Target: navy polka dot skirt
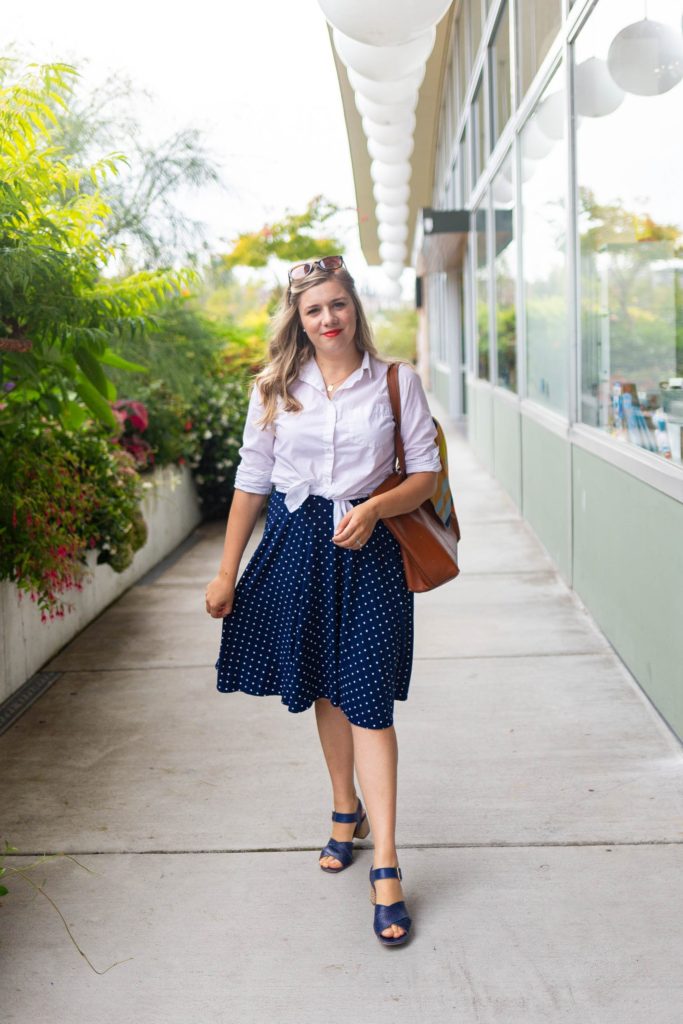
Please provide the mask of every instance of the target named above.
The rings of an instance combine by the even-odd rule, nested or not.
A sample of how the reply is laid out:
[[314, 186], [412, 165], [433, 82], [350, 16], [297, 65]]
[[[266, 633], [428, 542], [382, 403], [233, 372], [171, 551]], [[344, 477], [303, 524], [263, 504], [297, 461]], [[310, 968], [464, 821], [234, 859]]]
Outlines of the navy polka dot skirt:
[[[286, 509], [283, 493], [274, 490], [270, 495], [263, 537], [237, 584], [232, 612], [223, 619], [221, 646], [217, 665], [219, 691], [279, 696], [290, 712], [305, 712], [317, 698], [326, 698], [355, 725], [376, 729], [393, 725], [393, 701], [407, 699], [413, 656], [413, 594], [406, 587], [399, 544], [380, 520], [367, 543], [359, 550], [340, 548], [331, 541], [333, 530], [333, 501], [311, 494], [293, 514]], [[353, 506], [366, 499], [352, 499]]]

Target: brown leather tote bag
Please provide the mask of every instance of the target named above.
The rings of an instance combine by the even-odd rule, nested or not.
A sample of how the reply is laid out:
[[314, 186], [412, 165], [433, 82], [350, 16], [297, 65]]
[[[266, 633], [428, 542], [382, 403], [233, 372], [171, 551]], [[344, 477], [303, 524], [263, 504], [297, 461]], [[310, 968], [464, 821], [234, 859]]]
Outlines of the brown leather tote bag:
[[[418, 508], [410, 512], [381, 519], [400, 544], [407, 587], [412, 592], [427, 592], [455, 578], [459, 572], [457, 557], [458, 542], [461, 536], [455, 509], [451, 508], [450, 525], [446, 526], [435, 510], [431, 497]], [[384, 493], [402, 483], [406, 478], [404, 446], [400, 431], [401, 417], [400, 394], [398, 380], [398, 362], [390, 365], [387, 372], [388, 389], [395, 423], [395, 447], [397, 470], [377, 487], [371, 496]]]

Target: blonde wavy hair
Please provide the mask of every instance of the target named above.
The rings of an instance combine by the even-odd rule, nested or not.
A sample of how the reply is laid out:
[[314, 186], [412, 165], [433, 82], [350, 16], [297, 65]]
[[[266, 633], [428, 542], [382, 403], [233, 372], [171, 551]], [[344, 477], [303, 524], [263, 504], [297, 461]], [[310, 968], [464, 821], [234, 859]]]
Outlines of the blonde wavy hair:
[[280, 306], [273, 317], [266, 366], [253, 380], [252, 388], [258, 386], [265, 413], [256, 423], [264, 429], [274, 420], [280, 410], [280, 401], [285, 412], [300, 412], [304, 406], [290, 393], [290, 387], [297, 378], [302, 364], [315, 354], [314, 346], [304, 333], [299, 313], [300, 297], [312, 287], [334, 279], [342, 286], [352, 300], [356, 314], [356, 328], [355, 343], [359, 352], [368, 352], [378, 358], [370, 327], [357, 293], [353, 279], [345, 267], [330, 271], [317, 267], [303, 279], [293, 281], [283, 295]]

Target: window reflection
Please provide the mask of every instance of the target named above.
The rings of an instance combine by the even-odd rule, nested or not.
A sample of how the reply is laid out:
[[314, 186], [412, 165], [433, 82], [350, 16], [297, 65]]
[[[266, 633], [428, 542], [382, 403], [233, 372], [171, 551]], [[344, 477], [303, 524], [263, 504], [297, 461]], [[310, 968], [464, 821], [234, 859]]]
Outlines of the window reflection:
[[[625, 85], [651, 82], [668, 90], [660, 95], [640, 95], [618, 89], [612, 73], [619, 77], [619, 67], [606, 63], [613, 38], [627, 26], [643, 22], [643, 4], [629, 0], [601, 0], [584, 26], [575, 45], [575, 105], [581, 117], [577, 131], [577, 177], [579, 212], [582, 381], [581, 418], [586, 423], [603, 429], [611, 435], [676, 462], [681, 462], [681, 432], [683, 428], [683, 194], [680, 187], [683, 143], [675, 125], [680, 125], [683, 83], [662, 82], [656, 52], [645, 47], [632, 50]], [[648, 15], [680, 34], [682, 5], [651, 0]]]
[[508, 121], [511, 113], [510, 37], [509, 28], [509, 6], [506, 0], [502, 8], [498, 23], [494, 32], [491, 48], [491, 62], [490, 69], [491, 93], [494, 99], [493, 108], [492, 140], [494, 145]]
[[553, 76], [521, 133], [522, 221], [522, 238], [527, 367], [527, 389], [529, 397], [563, 413], [567, 413], [567, 367], [568, 333], [566, 293], [566, 189], [567, 173], [564, 137], [565, 77], [561, 67]]
[[494, 271], [494, 285], [496, 320], [497, 384], [517, 392], [516, 298], [517, 261], [513, 228], [513, 160], [510, 152], [492, 182], [495, 242]]
[[487, 210], [485, 206], [480, 206], [474, 214], [474, 223], [476, 238], [476, 325], [478, 344], [478, 377], [489, 380], [489, 291], [488, 287], [489, 277], [489, 267], [487, 255], [487, 243], [488, 221]]
[[483, 77], [480, 76], [473, 99], [472, 106], [474, 145], [474, 181], [476, 182], [484, 167], [488, 155], [486, 141], [486, 113], [485, 109]]
[[561, 26], [561, 0], [519, 0], [517, 7], [518, 17], [519, 77], [522, 97], [527, 90], [535, 74], [547, 53]]

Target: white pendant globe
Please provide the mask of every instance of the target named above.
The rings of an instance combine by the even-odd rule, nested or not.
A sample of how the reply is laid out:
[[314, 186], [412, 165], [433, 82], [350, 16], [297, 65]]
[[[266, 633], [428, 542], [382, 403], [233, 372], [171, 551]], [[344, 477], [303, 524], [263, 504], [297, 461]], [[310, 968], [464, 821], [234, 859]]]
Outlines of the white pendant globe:
[[681, 34], [666, 24], [646, 18], [627, 26], [616, 35], [609, 47], [607, 62], [609, 72], [616, 84], [626, 91], [640, 96], [652, 96], [664, 94], [677, 85], [683, 77], [683, 38]]
[[416, 124], [415, 114], [410, 112], [402, 120], [383, 124], [378, 123], [367, 117], [363, 117], [362, 122], [363, 131], [367, 139], [373, 138], [378, 142], [385, 145], [400, 141], [404, 137], [413, 135]]
[[347, 71], [349, 81], [354, 91], [359, 92], [374, 102], [392, 104], [412, 101], [413, 96], [420, 89], [427, 66], [423, 65], [417, 71], [403, 78], [387, 81], [378, 82], [361, 75], [350, 67]]
[[410, 159], [414, 148], [414, 141], [410, 136], [400, 141], [387, 145], [383, 145], [372, 139], [367, 140], [368, 151], [372, 159], [387, 163], [402, 162]]
[[494, 205], [504, 206], [512, 201], [514, 197], [514, 192], [512, 183], [505, 177], [501, 174], [497, 174], [493, 182], [492, 191]]
[[402, 294], [402, 289], [399, 282], [390, 280], [384, 286], [383, 293], [387, 299], [399, 299]]
[[410, 41], [402, 44], [389, 46], [375, 46], [356, 41], [335, 28], [333, 32], [334, 45], [342, 63], [348, 68], [352, 68], [364, 77], [377, 81], [388, 81], [402, 78], [416, 71], [426, 62], [432, 51], [436, 36], [436, 30], [432, 27]]
[[382, 221], [391, 224], [403, 224], [407, 223], [409, 216], [409, 208], [407, 204], [394, 205], [390, 205], [383, 203], [378, 203], [376, 207], [376, 216], [378, 221]]
[[384, 261], [392, 261], [404, 263], [407, 255], [407, 246], [403, 243], [387, 242], [382, 241], [379, 246], [379, 252], [380, 258]]
[[591, 117], [601, 117], [613, 113], [624, 101], [625, 93], [616, 83], [610, 73], [606, 62], [596, 57], [591, 57], [576, 66], [574, 73], [574, 92], [576, 112], [581, 115]]
[[539, 125], [537, 115], [533, 114], [525, 124], [522, 132], [521, 139], [522, 152], [524, 156], [529, 159], [541, 159], [550, 153], [556, 144], [554, 139], [551, 138], [542, 131]]
[[381, 242], [406, 243], [408, 235], [408, 228], [407, 224], [390, 224], [382, 221], [378, 225], [378, 236]]
[[414, 112], [417, 101], [417, 93], [412, 103], [392, 104], [379, 104], [372, 101], [360, 93], [355, 93], [354, 98], [357, 109], [361, 115], [381, 124], [390, 124], [404, 120]]
[[391, 279], [395, 281], [398, 281], [403, 273], [404, 267], [403, 263], [398, 261], [382, 261], [382, 268], [385, 274]]
[[370, 174], [373, 181], [382, 184], [392, 187], [407, 184], [410, 179], [412, 171], [410, 163], [406, 161], [393, 164], [385, 163], [377, 160], [373, 160], [370, 167]]
[[387, 46], [396, 45], [414, 38], [441, 20], [452, 0], [397, 0], [393, 0], [389, 8], [385, 0], [319, 0], [319, 5], [329, 23], [353, 39], [375, 46]]
[[378, 183], [373, 183], [373, 194], [376, 202], [392, 206], [408, 204], [410, 196], [410, 187], [408, 184], [397, 186], [389, 186]]
[[537, 123], [543, 133], [553, 141], [563, 140], [565, 133], [565, 91], [561, 90], [550, 94], [542, 101], [536, 112]]

